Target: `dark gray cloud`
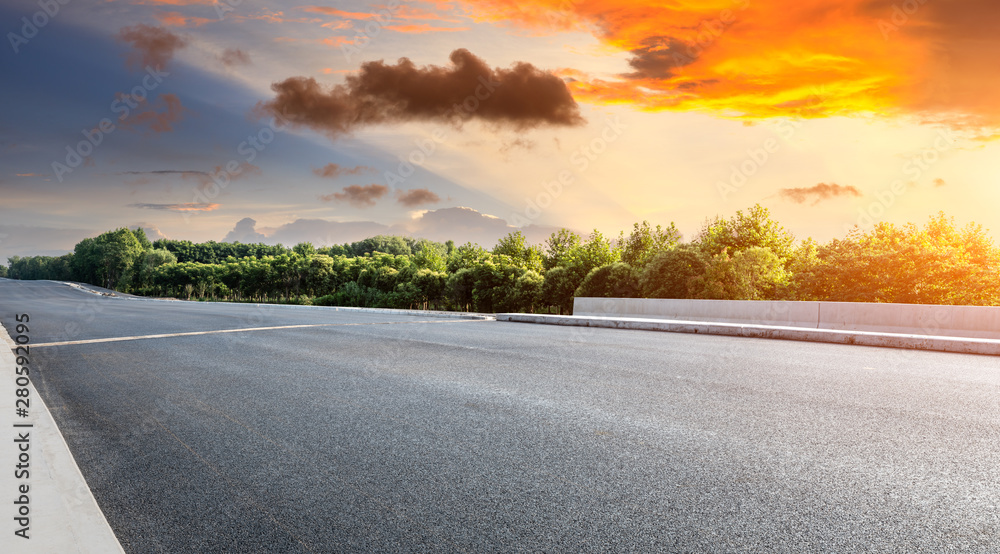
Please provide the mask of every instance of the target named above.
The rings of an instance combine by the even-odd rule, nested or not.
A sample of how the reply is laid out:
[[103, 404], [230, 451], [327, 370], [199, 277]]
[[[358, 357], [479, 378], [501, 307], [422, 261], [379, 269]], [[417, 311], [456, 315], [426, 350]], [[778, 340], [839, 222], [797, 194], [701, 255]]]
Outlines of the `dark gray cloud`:
[[335, 136], [369, 125], [419, 121], [437, 121], [455, 124], [475, 119], [522, 129], [546, 125], [572, 126], [584, 123], [577, 104], [562, 78], [521, 61], [509, 69], [492, 68], [466, 49], [452, 51], [449, 67], [430, 66], [418, 67], [405, 57], [393, 65], [380, 61], [363, 63], [358, 73], [346, 77], [346, 83], [326, 90], [313, 78], [292, 77], [272, 85], [276, 98], [258, 104], [255, 110], [260, 116], [273, 116]]
[[334, 193], [320, 196], [321, 200], [329, 202], [330, 201], [345, 202], [356, 208], [366, 208], [374, 206], [378, 200], [384, 196], [389, 192], [389, 188], [384, 185], [375, 184], [365, 185], [366, 186], [354, 185], [344, 187], [341, 192]]
[[672, 77], [675, 69], [693, 63], [696, 59], [697, 51], [686, 43], [673, 37], [665, 36], [651, 37], [643, 41], [643, 47], [631, 50], [632, 57], [628, 60], [628, 64], [636, 71], [623, 75], [629, 78], [636, 79], [666, 79]]
[[440, 197], [435, 193], [426, 188], [421, 189], [410, 189], [406, 191], [400, 190], [396, 192], [397, 201], [407, 207], [415, 207], [426, 204], [434, 204], [440, 202]]

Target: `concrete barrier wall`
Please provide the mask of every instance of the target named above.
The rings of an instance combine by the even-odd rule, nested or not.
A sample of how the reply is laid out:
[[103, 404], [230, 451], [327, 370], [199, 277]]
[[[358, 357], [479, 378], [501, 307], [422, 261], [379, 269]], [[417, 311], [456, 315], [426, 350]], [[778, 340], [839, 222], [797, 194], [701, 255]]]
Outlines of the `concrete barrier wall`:
[[651, 318], [684, 321], [696, 321], [784, 326], [809, 328], [993, 339], [1000, 339], [1000, 307], [953, 306], [823, 302], [748, 301], [656, 299], [575, 298], [574, 315], [582, 316]]

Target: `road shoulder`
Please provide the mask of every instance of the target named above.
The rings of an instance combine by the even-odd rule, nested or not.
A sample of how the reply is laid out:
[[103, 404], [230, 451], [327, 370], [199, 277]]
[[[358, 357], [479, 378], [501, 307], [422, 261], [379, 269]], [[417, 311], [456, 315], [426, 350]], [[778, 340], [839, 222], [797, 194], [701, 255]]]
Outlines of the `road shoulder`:
[[[6, 430], [4, 443], [0, 450], [3, 469], [0, 473], [0, 505], [8, 507], [0, 515], [0, 520], [4, 521], [2, 543], [14, 547], [4, 552], [45, 553], [105, 553], [124, 552], [92, 494], [54, 420], [32, 384], [28, 383], [29, 417], [19, 417], [16, 412], [16, 360], [13, 349], [16, 345], [4, 327], [0, 324], [0, 422]], [[27, 510], [27, 520], [17, 521], [24, 511], [23, 505]], [[14, 534], [23, 528], [23, 523], [27, 523], [27, 531]], [[20, 494], [27, 486], [27, 494]], [[25, 453], [28, 461], [22, 461]]]

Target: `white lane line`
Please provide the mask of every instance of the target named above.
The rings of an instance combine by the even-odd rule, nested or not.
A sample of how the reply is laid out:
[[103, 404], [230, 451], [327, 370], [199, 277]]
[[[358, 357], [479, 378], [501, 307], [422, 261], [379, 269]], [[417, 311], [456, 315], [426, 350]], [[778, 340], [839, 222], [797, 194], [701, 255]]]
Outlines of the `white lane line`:
[[151, 339], [182, 337], [215, 334], [271, 330], [343, 326], [389, 325], [396, 324], [429, 323], [449, 323], [483, 321], [489, 320], [456, 320], [403, 321], [393, 322], [343, 323], [313, 324], [306, 324], [279, 326], [229, 329], [206, 331], [159, 334], [136, 336], [115, 337], [31, 344], [31, 348], [71, 345], [90, 344]]

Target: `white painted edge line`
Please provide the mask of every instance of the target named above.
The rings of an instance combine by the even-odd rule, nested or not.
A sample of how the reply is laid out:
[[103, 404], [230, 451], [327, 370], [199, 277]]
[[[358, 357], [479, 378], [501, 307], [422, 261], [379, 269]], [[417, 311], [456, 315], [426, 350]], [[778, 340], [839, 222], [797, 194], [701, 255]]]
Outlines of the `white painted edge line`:
[[853, 345], [925, 350], [956, 353], [1000, 355], [1000, 340], [975, 338], [884, 333], [865, 331], [857, 331], [749, 324], [635, 318], [530, 314], [496, 314], [497, 321], [559, 325], [717, 335], [833, 343]]
[[[64, 553], [125, 553], [94, 498], [59, 429], [33, 384], [29, 384], [29, 418], [18, 418], [15, 413], [15, 378], [16, 358], [12, 350], [16, 345], [4, 327], [0, 325], [0, 413], [0, 423], [6, 426], [3, 443], [0, 447], [0, 457], [3, 461], [0, 478], [0, 517], [3, 522], [1, 544], [5, 545], [4, 552], [37, 554]], [[19, 506], [12, 503], [20, 499], [21, 485], [28, 485], [28, 540], [13, 534], [22, 527], [16, 519]], [[25, 431], [28, 435], [29, 474], [27, 479], [18, 479], [14, 468], [19, 462], [19, 443], [14, 442]], [[12, 426], [15, 424], [33, 424], [30, 428]]]

